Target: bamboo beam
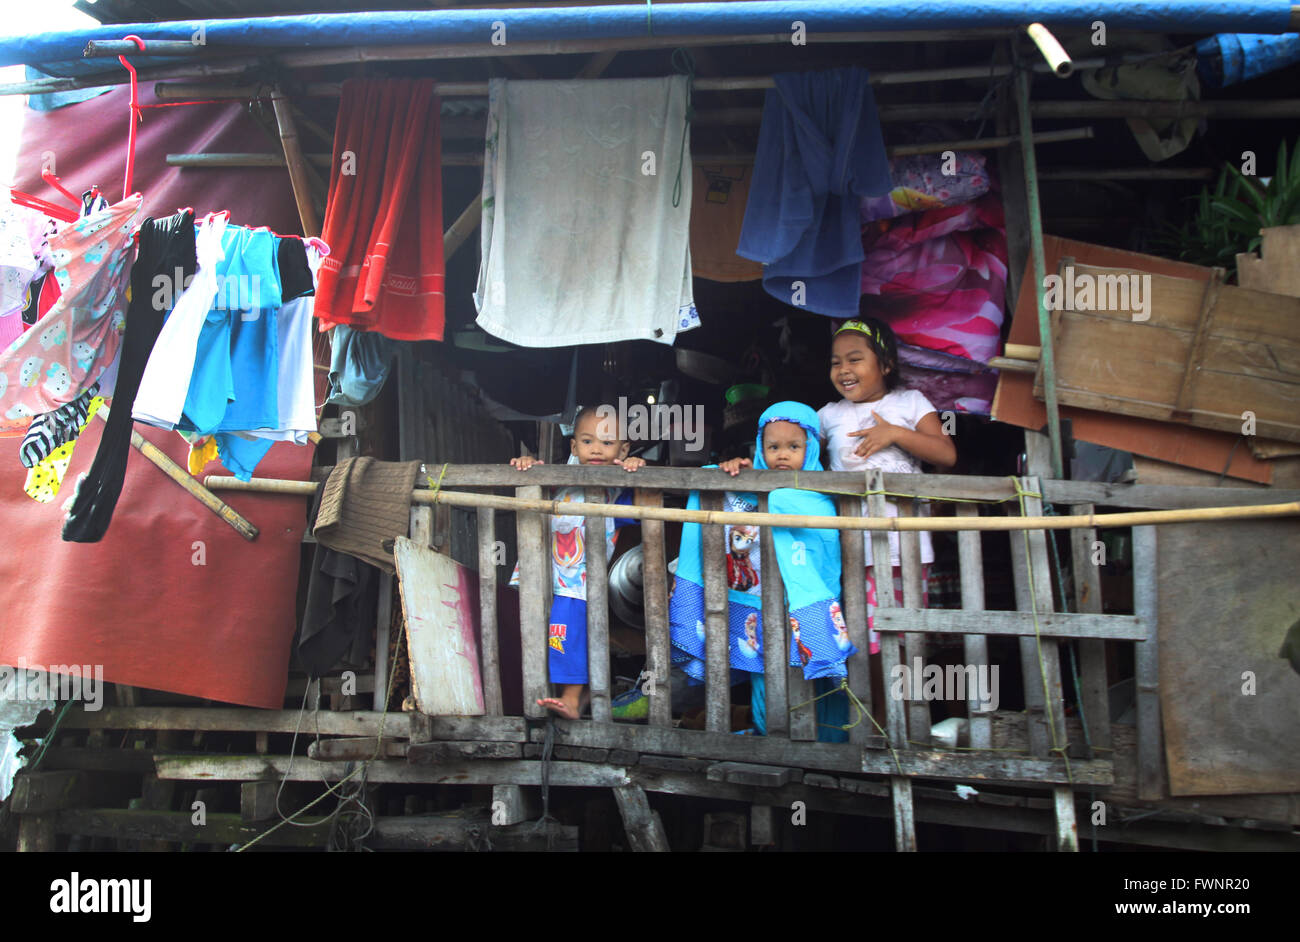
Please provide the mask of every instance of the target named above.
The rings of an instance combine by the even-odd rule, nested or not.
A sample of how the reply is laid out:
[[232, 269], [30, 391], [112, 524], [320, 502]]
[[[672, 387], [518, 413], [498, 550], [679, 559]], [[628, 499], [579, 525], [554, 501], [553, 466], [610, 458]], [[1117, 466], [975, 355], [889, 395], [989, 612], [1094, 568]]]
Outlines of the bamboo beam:
[[186, 40], [150, 40], [144, 49], [139, 48], [133, 41], [123, 40], [89, 40], [83, 51], [83, 58], [93, 58], [114, 57], [128, 54], [133, 57], [154, 56], [173, 56], [196, 55], [210, 51], [209, 47]]
[[[1004, 531], [1150, 525], [1294, 516], [1300, 515], [1300, 501], [1281, 503], [1079, 515], [1075, 516], [997, 517], [850, 517], [732, 512], [588, 503], [565, 502], [450, 491], [415, 490], [412, 495], [412, 503], [472, 507], [489, 507], [518, 512], [661, 520], [691, 523], [823, 528], [882, 531]], [[230, 476], [206, 476], [204, 484], [213, 490], [236, 490], [310, 497], [321, 482], [260, 479], [243, 482]]]
[[272, 99], [278, 130], [304, 235], [317, 238], [321, 233], [319, 220], [312, 202], [308, 170], [299, 139], [289, 100], [285, 95], [281, 86], [276, 86]]

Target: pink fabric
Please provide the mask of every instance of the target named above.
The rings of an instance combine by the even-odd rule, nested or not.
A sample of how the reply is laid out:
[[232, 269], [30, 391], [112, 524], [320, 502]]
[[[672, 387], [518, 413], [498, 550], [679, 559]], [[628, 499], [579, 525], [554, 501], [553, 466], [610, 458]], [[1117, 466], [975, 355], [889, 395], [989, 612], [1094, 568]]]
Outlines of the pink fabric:
[[[880, 654], [879, 636], [874, 627], [874, 614], [878, 606], [876, 581], [873, 566], [865, 567], [867, 590], [867, 601], [870, 654]], [[892, 579], [896, 604], [901, 607], [904, 603], [904, 591], [901, 567], [895, 566], [892, 570]], [[922, 564], [922, 608], [929, 608], [928, 584], [930, 564]]]
[[987, 194], [973, 203], [940, 208], [868, 225], [864, 230], [865, 259], [862, 267], [862, 293], [879, 299], [869, 305], [868, 312], [890, 324], [901, 342], [943, 352], [982, 363], [999, 354], [1001, 328], [1004, 314], [1007, 261], [1004, 218], [999, 196]]

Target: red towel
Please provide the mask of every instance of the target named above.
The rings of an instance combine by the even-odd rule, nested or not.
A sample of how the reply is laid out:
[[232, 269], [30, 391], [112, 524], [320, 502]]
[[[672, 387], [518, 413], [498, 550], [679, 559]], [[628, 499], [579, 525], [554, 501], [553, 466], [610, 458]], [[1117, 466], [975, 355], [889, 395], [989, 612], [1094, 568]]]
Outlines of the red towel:
[[320, 267], [314, 310], [324, 331], [339, 323], [375, 331], [397, 340], [442, 340], [444, 327], [444, 261], [442, 231], [439, 102], [432, 79], [411, 80], [350, 80], [344, 83], [335, 138], [330, 187], [322, 237], [332, 250]]

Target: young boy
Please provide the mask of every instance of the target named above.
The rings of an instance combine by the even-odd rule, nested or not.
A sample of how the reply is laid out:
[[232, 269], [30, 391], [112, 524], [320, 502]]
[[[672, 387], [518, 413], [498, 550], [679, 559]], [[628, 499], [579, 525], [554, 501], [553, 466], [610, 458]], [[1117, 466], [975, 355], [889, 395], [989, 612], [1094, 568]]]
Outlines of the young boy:
[[[551, 517], [551, 552], [553, 597], [548, 635], [549, 673], [552, 682], [562, 687], [560, 697], [538, 698], [538, 704], [568, 719], [579, 719], [588, 701], [588, 673], [585, 540], [588, 528], [582, 515]], [[570, 462], [590, 466], [617, 465], [632, 473], [645, 464], [642, 458], [628, 457], [629, 443], [619, 438], [593, 407], [581, 409], [575, 419]], [[592, 517], [593, 530], [606, 534], [607, 560], [612, 556], [617, 527], [634, 521]], [[564, 488], [556, 496], [557, 501], [584, 501], [583, 488]], [[529, 456], [511, 459], [511, 465], [523, 471], [542, 462]], [[612, 503], [631, 504], [631, 491], [621, 490]]]

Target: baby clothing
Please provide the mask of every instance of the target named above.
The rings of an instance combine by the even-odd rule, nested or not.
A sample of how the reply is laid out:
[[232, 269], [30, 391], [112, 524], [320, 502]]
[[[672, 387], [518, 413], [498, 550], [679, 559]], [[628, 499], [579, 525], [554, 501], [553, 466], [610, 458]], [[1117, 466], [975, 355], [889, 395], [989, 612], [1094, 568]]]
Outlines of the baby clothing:
[[[845, 400], [828, 404], [818, 411], [822, 436], [825, 441], [830, 470], [856, 472], [878, 469], [887, 473], [919, 473], [922, 467], [917, 459], [896, 444], [865, 458], [858, 457], [855, 452], [863, 439], [849, 436], [850, 432], [873, 427], [876, 423], [873, 412], [889, 423], [915, 430], [922, 417], [937, 410], [921, 392], [910, 389], [896, 389], [874, 402], [855, 403]], [[932, 563], [934, 558], [930, 533], [922, 531], [920, 535], [921, 557], [923, 563]], [[900, 566], [899, 534], [891, 530], [889, 534], [891, 562], [893, 566]], [[864, 531], [866, 566], [872, 566], [872, 533]], [[898, 517], [898, 505], [889, 500], [886, 504], [887, 516]], [[863, 501], [863, 514], [868, 515], [867, 505]]]

